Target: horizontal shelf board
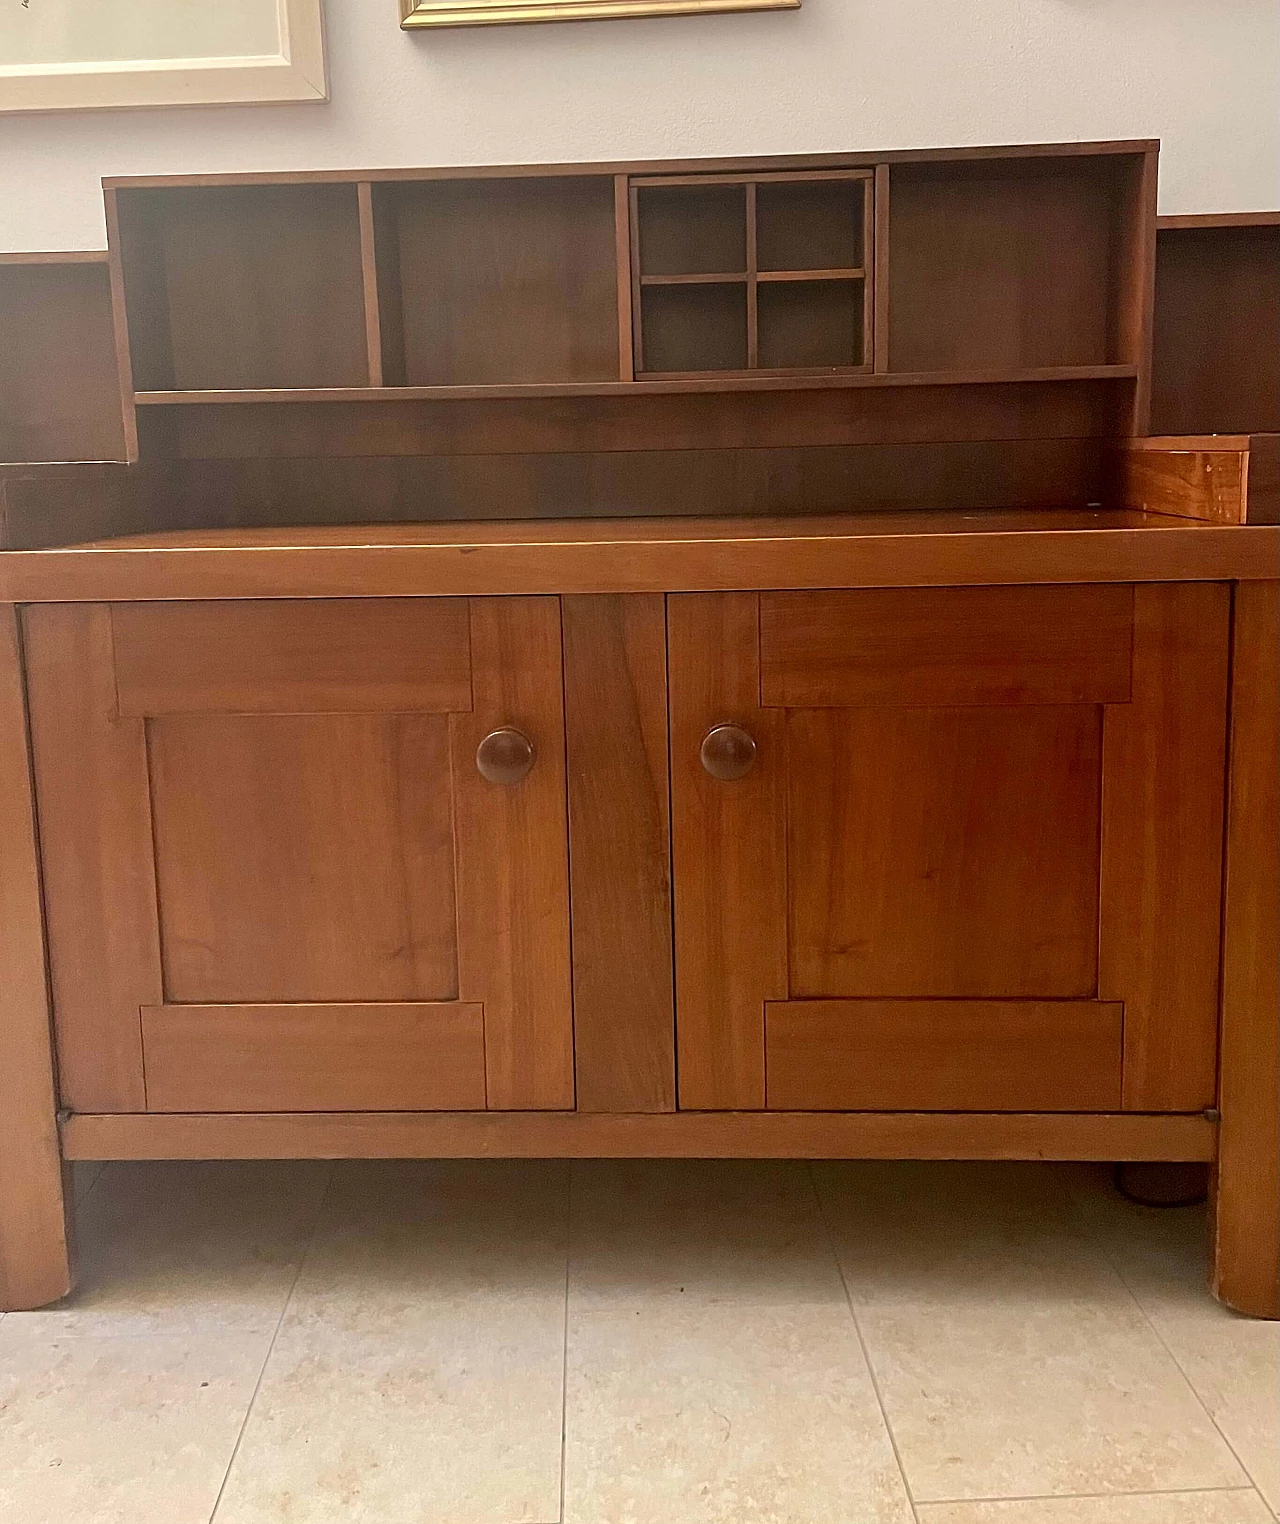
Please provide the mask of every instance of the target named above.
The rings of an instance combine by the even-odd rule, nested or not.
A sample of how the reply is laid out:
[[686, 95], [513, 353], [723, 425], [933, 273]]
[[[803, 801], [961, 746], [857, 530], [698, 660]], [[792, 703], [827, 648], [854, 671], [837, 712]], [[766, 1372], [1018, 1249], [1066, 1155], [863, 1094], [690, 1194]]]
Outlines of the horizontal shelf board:
[[1005, 370], [878, 373], [853, 370], [808, 375], [726, 372], [722, 374], [655, 378], [650, 376], [631, 381], [569, 382], [504, 385], [431, 386], [139, 391], [133, 395], [137, 406], [456, 400], [614, 396], [715, 391], [813, 389], [836, 387], [930, 386], [1133, 380], [1137, 374], [1136, 365], [1111, 365], [1050, 367]]
[[761, 283], [776, 282], [836, 281], [855, 281], [865, 279], [866, 272], [864, 267], [787, 270], [771, 270], [759, 269], [756, 279]]
[[648, 176], [635, 180], [639, 189], [659, 188], [699, 188], [710, 186], [787, 183], [840, 182], [865, 181], [872, 178], [875, 169], [870, 166], [859, 168], [805, 171], [744, 173], [683, 174]]
[[746, 371], [706, 371], [672, 372], [648, 371], [638, 373], [637, 380], [649, 382], [680, 382], [684, 380], [712, 380], [719, 376], [730, 378], [765, 379], [777, 386], [793, 381], [849, 381], [871, 374], [870, 362], [861, 365], [810, 367], [803, 366], [787, 367], [754, 367]]
[[1192, 230], [1267, 227], [1280, 226], [1280, 211], [1258, 211], [1252, 212], [1197, 214], [1176, 214], [1164, 215], [1157, 218], [1157, 230]]
[[748, 278], [746, 271], [732, 273], [709, 273], [641, 275], [640, 281], [641, 287], [688, 285], [740, 284], [746, 282]]
[[109, 258], [107, 250], [57, 251], [0, 253], [0, 267], [64, 265], [73, 264], [106, 264]]

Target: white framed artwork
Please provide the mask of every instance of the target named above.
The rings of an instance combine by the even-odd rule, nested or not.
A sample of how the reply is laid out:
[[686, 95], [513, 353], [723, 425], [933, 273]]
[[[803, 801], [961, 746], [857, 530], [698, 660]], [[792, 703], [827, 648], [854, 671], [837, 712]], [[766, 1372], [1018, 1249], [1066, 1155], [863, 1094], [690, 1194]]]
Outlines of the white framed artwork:
[[0, 112], [326, 100], [327, 89], [320, 0], [95, 0], [0, 0]]

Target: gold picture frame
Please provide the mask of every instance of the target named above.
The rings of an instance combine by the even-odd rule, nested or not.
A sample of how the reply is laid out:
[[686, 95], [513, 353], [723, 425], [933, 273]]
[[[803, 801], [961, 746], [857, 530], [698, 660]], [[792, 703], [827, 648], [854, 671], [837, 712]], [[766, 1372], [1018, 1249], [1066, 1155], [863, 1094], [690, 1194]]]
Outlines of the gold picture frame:
[[800, 9], [801, 0], [401, 0], [401, 28], [486, 25], [559, 21], [611, 19], [742, 11]]

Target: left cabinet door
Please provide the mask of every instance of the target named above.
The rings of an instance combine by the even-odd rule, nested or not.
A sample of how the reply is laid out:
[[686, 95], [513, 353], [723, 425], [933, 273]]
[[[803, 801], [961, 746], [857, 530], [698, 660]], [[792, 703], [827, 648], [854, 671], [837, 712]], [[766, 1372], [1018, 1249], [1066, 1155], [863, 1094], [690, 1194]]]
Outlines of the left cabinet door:
[[574, 1099], [560, 603], [538, 597], [486, 599], [347, 599], [36, 605], [25, 609], [25, 641], [62, 1105], [79, 1112], [324, 1111], [455, 1109], [571, 1109]]

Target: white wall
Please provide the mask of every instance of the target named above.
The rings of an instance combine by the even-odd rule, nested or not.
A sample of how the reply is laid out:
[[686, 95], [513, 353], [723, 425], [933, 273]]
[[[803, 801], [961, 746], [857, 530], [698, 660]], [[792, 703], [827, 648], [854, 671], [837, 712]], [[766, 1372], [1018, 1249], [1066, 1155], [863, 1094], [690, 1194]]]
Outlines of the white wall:
[[98, 178], [114, 174], [520, 162], [819, 151], [1152, 136], [1162, 138], [1161, 211], [1173, 212], [1272, 209], [1280, 201], [1277, 114], [1280, 20], [1274, 0], [805, 0], [799, 12], [403, 33], [398, 27], [396, 0], [326, 0], [331, 96], [329, 104], [0, 116], [0, 250], [100, 247], [105, 243]]

